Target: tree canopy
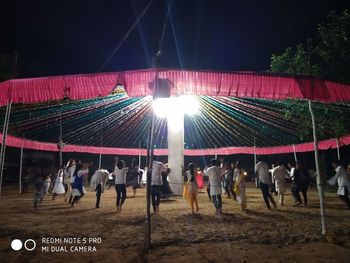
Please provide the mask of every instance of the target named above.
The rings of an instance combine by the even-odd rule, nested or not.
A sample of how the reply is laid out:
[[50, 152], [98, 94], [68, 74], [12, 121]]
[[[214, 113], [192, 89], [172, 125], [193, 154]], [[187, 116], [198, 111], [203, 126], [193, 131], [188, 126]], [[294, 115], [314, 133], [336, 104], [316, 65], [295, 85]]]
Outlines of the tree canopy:
[[[300, 43], [293, 47], [288, 47], [282, 54], [272, 54], [270, 68], [271, 71], [291, 74], [296, 74], [311, 75], [322, 78], [340, 82], [350, 83], [350, 14], [348, 10], [345, 10], [341, 13], [331, 12], [327, 17], [324, 23], [317, 26], [317, 36], [313, 39], [309, 39], [304, 43]], [[341, 112], [333, 110], [334, 106], [325, 104], [319, 107], [319, 113], [317, 116], [318, 132], [320, 140], [332, 137], [337, 137], [349, 133], [350, 129], [350, 115], [347, 111]], [[298, 132], [301, 139], [310, 136], [312, 130], [311, 121], [309, 117], [307, 104], [296, 101], [290, 101], [290, 107], [285, 109], [285, 116], [287, 119], [293, 116], [303, 116], [299, 121], [298, 128]]]
[[[300, 74], [311, 75], [335, 81], [350, 83], [350, 14], [348, 10], [345, 10], [340, 14], [332, 12], [327, 16], [326, 21], [318, 26], [317, 31], [317, 35], [314, 39], [310, 39], [304, 43], [300, 43], [293, 47], [288, 47], [282, 54], [272, 54], [271, 59], [270, 70], [274, 72], [280, 72], [292, 74]], [[309, 41], [309, 45], [305, 43]]]

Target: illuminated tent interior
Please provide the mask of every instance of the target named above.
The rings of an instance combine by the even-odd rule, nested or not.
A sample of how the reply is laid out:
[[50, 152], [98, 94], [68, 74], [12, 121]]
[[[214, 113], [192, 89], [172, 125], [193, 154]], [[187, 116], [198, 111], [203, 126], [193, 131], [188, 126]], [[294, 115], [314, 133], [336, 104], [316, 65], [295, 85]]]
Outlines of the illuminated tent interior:
[[[301, 138], [298, 133], [298, 121], [304, 117], [290, 111], [297, 101], [304, 108], [308, 99], [319, 101], [313, 104], [316, 116], [322, 112], [323, 102], [332, 103], [329, 109], [329, 114], [349, 115], [350, 107], [346, 103], [350, 97], [350, 89], [348, 85], [301, 76], [278, 75], [269, 73], [192, 71], [165, 69], [156, 70], [149, 69], [135, 71], [23, 79], [10, 80], [0, 84], [0, 106], [13, 102], [9, 124], [7, 145], [34, 149], [52, 151], [58, 151], [57, 143], [62, 129], [62, 140], [66, 145], [62, 151], [99, 153], [102, 145], [104, 154], [116, 154], [139, 155], [139, 146], [146, 150], [149, 123], [151, 119], [152, 101], [152, 90], [157, 71], [158, 77], [171, 83], [171, 95], [193, 95], [200, 105], [198, 114], [191, 116], [185, 116], [185, 155], [206, 155], [213, 154], [252, 153], [255, 145], [259, 154], [313, 150], [312, 133]], [[155, 154], [166, 154], [167, 142], [167, 126], [165, 118], [156, 118], [154, 140]], [[336, 148], [335, 139], [319, 143], [321, 148]], [[338, 141], [341, 145], [350, 144], [350, 138], [346, 134]], [[0, 115], [1, 126], [4, 121], [5, 111], [3, 106]], [[147, 155], [144, 149], [141, 154]]]

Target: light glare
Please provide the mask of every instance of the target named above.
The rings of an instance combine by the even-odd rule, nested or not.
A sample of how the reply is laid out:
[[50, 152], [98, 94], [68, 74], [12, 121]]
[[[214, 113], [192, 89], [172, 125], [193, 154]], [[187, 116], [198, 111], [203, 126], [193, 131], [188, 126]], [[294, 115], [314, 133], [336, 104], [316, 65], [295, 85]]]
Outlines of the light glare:
[[192, 116], [198, 113], [199, 109], [199, 104], [197, 99], [193, 96], [179, 96], [181, 97], [163, 98], [159, 98], [153, 101], [153, 109], [156, 115], [162, 118], [168, 117], [175, 117], [175, 115], [182, 114], [186, 114]]

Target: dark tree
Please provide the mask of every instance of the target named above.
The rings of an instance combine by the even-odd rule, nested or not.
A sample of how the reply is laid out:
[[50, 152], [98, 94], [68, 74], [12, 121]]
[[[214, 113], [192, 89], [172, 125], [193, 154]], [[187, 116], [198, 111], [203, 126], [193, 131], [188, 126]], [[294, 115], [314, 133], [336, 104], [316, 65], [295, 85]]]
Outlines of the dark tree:
[[[292, 74], [314, 75], [313, 76], [340, 82], [350, 83], [350, 15], [348, 9], [339, 14], [332, 12], [327, 16], [326, 21], [322, 24], [318, 25], [317, 31], [317, 35], [314, 40], [310, 40], [303, 44], [301, 43], [293, 47], [289, 47], [281, 54], [272, 54], [271, 60], [270, 71]], [[339, 137], [345, 134], [349, 134], [350, 128], [350, 116], [349, 107], [339, 104], [316, 104], [318, 133], [320, 139], [325, 139]], [[285, 110], [285, 118], [299, 118], [299, 124], [298, 128], [300, 139], [310, 137], [312, 130], [311, 121], [309, 116], [307, 103], [293, 100]]]

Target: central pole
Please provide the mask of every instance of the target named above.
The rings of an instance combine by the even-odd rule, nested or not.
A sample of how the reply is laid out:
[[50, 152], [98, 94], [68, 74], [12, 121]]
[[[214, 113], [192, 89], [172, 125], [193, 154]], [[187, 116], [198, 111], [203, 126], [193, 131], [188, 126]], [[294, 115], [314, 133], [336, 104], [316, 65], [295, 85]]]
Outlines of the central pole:
[[168, 129], [168, 167], [170, 168], [169, 179], [169, 184], [172, 191], [175, 195], [182, 195], [183, 191], [183, 184], [182, 167], [184, 164], [184, 113], [180, 110], [174, 114], [170, 114], [167, 119]]

